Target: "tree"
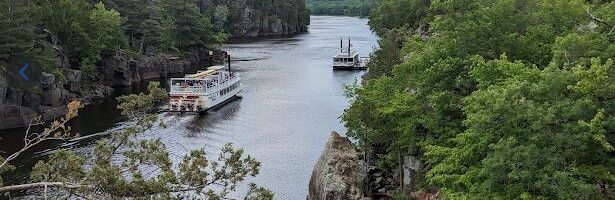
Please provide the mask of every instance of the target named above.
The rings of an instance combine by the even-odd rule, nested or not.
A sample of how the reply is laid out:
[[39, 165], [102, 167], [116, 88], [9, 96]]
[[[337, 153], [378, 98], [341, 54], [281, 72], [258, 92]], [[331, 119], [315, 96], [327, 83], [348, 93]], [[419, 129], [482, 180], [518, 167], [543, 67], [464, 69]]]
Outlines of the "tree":
[[228, 6], [224, 5], [216, 5], [214, 9], [213, 15], [214, 27], [216, 31], [222, 32], [224, 31], [227, 25], [229, 17], [229, 10]]
[[474, 69], [484, 89], [476, 92], [464, 99], [468, 128], [465, 132], [456, 136], [454, 140], [456, 144], [454, 148], [430, 147], [428, 155], [436, 164], [428, 176], [434, 185], [442, 185], [450, 196], [455, 198], [524, 199], [608, 199], [613, 197], [613, 191], [607, 186], [615, 184], [615, 175], [611, 174], [614, 168], [615, 159], [610, 155], [615, 150], [606, 138], [614, 119], [612, 98], [615, 91], [615, 71], [612, 60], [602, 63], [599, 59], [595, 59], [590, 66], [579, 65], [571, 69], [559, 69], [552, 67], [541, 69], [525, 67], [522, 63], [511, 63], [504, 58], [484, 63]]
[[145, 52], [153, 52], [157, 49], [164, 52], [174, 51], [175, 49], [174, 45], [173, 31], [176, 27], [175, 28], [175, 23], [167, 12], [164, 8], [165, 4], [159, 0], [152, 0], [148, 2], [145, 11], [147, 15], [146, 19], [142, 22], [141, 27], [143, 38], [142, 45], [146, 47], [139, 47], [139, 53], [141, 50], [141, 48], [145, 48]]
[[0, 2], [0, 27], [0, 61], [8, 62], [9, 60], [20, 57], [28, 58], [35, 62], [46, 72], [56, 74], [56, 79], [61, 80], [62, 78], [57, 70], [56, 57], [55, 53], [51, 48], [51, 44], [43, 40], [44, 34], [37, 26], [34, 9], [27, 9], [34, 6], [32, 3], [20, 1], [9, 0]]
[[88, 3], [83, 0], [47, 0], [38, 3], [38, 19], [44, 29], [49, 30], [51, 34], [61, 42], [64, 47], [61, 53], [65, 55], [73, 62], [79, 63], [79, 67], [91, 77], [96, 75], [95, 64], [101, 59], [101, 55], [105, 53], [114, 53], [126, 45], [125, 35], [121, 34], [120, 19], [119, 12], [112, 10], [107, 10], [102, 3], [98, 3], [92, 8]]
[[[149, 94], [134, 94], [117, 98], [120, 104], [117, 108], [122, 109], [122, 114], [132, 120], [134, 124], [108, 138], [98, 141], [92, 153], [87, 157], [83, 157], [70, 150], [56, 150], [48, 160], [37, 163], [34, 168], [30, 178], [34, 183], [19, 185], [0, 186], [0, 193], [31, 189], [44, 188], [44, 195], [49, 187], [58, 189], [52, 195], [57, 195], [61, 198], [67, 198], [73, 195], [88, 198], [193, 198], [223, 199], [239, 185], [248, 176], [255, 176], [259, 173], [260, 163], [250, 156], [245, 156], [243, 149], [234, 149], [231, 144], [225, 145], [216, 159], [212, 160], [207, 159], [204, 149], [191, 151], [183, 157], [175, 169], [168, 152], [160, 139], [149, 139], [139, 140], [134, 138], [139, 134], [147, 131], [158, 124], [162, 125], [157, 119], [156, 106], [167, 94], [164, 90], [159, 88], [159, 83], [153, 82], [148, 86]], [[69, 120], [77, 114], [78, 103], [71, 103], [69, 107], [69, 115], [53, 123], [50, 127], [58, 127], [62, 129], [47, 129], [40, 134], [33, 134], [35, 143], [31, 143], [28, 147], [45, 140], [67, 138], [70, 134], [70, 128], [64, 125]], [[267, 189], [250, 184], [246, 199], [273, 199], [273, 194]], [[9, 166], [4, 164], [0, 166], [0, 171], [10, 171]], [[14, 154], [3, 162], [7, 163], [20, 154]], [[120, 163], [116, 162], [119, 158]]]
[[125, 46], [126, 41], [121, 31], [120, 14], [114, 10], [106, 10], [105, 6], [101, 3], [97, 3], [94, 8], [90, 11], [87, 26], [91, 28], [87, 36], [91, 46], [86, 51], [87, 56], [82, 59], [81, 68], [85, 73], [91, 75], [96, 73], [95, 71], [94, 64], [100, 60], [102, 53], [115, 52], [119, 50], [120, 48]]
[[[342, 118], [348, 128], [348, 134], [366, 148], [388, 155], [378, 161], [386, 161], [399, 152], [416, 157], [427, 163], [427, 177], [416, 177], [421, 181], [419, 187], [442, 187], [442, 194], [451, 199], [574, 199], [613, 198], [612, 145], [615, 139], [612, 123], [612, 90], [612, 65], [614, 42], [612, 35], [613, 4], [608, 2], [525, 0], [483, 1], [467, 0], [462, 1], [430, 1], [425, 15], [417, 23], [430, 29], [425, 31], [404, 36], [399, 49], [387, 44], [375, 55], [375, 72], [369, 72], [362, 87], [352, 89], [353, 96], [351, 105]], [[417, 20], [387, 21], [372, 20], [369, 25], [386, 41], [396, 41], [393, 32], [416, 29]], [[372, 19], [398, 19], [413, 11], [410, 6], [392, 6], [394, 1], [384, 1], [372, 13]], [[400, 58], [401, 64], [385, 58]], [[396, 166], [382, 165], [392, 169]]]
[[371, 10], [374, 6], [374, 0], [334, 0], [330, 1], [328, 0], [324, 1], [316, 0], [310, 0], [306, 1], [310, 9], [311, 14], [318, 15], [337, 15], [356, 16], [363, 17], [368, 16]]
[[140, 49], [142, 44], [142, 40], [143, 34], [142, 24], [148, 19], [148, 15], [154, 14], [155, 13], [149, 13], [156, 10], [152, 10], [147, 6], [156, 6], [156, 0], [111, 0], [106, 3], [110, 6], [109, 7], [116, 10], [121, 13], [122, 19], [122, 27], [128, 39], [128, 42], [133, 49]]
[[177, 39], [178, 49], [182, 51], [194, 51], [200, 48], [205, 48], [210, 46], [219, 44], [225, 40], [225, 35], [221, 33], [215, 33], [213, 30], [213, 26], [209, 18], [205, 15], [201, 14], [199, 9], [195, 2], [190, 0], [173, 0], [168, 2], [168, 9], [176, 23], [175, 38]]
[[387, 31], [408, 26], [406, 27], [415, 29], [418, 28], [423, 19], [427, 17], [427, 13], [431, 0], [380, 0], [369, 16], [369, 24], [372, 30], [373, 30], [379, 35], [385, 35]]

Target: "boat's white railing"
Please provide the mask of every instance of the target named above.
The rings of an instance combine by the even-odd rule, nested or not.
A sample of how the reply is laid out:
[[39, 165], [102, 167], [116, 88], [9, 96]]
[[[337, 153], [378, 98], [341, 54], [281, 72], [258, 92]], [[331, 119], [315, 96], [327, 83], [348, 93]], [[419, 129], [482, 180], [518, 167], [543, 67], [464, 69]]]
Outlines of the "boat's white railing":
[[[207, 79], [185, 78], [172, 78], [170, 85], [170, 93], [175, 94], [179, 93], [183, 94], [200, 93], [207, 93], [216, 91], [233, 83], [240, 77], [234, 73], [227, 73], [217, 77], [213, 79]], [[190, 81], [192, 85], [188, 84]]]
[[204, 86], [206, 82], [205, 80], [196, 78], [172, 78], [170, 84], [170, 93], [180, 93], [184, 94], [191, 93], [201, 93], [205, 92], [205, 88]]
[[202, 93], [205, 91], [203, 87], [191, 86], [183, 86], [185, 87], [179, 86], [171, 86], [171, 93]]
[[235, 83], [239, 78], [239, 76], [234, 73], [230, 73], [228, 74], [224, 74], [227, 76], [225, 77], [214, 80], [213, 80], [215, 83], [216, 84], [208, 85], [206, 89], [206, 93], [215, 92], [216, 92], [223, 88], [227, 87], [231, 84]]

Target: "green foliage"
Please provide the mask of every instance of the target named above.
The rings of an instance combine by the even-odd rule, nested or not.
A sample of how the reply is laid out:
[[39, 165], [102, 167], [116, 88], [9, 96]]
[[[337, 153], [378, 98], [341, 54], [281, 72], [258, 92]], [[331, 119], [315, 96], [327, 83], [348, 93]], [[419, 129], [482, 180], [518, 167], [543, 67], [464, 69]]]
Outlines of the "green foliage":
[[169, 12], [172, 13], [172, 16], [176, 24], [176, 28], [174, 37], [177, 38], [178, 48], [183, 51], [193, 51], [199, 48], [205, 47], [209, 44], [220, 44], [225, 39], [223, 35], [215, 35], [213, 31], [213, 25], [210, 20], [206, 15], [201, 14], [199, 9], [195, 2], [191, 0], [173, 0], [168, 3]]
[[311, 14], [318, 15], [338, 15], [353, 16], [357, 16], [361, 17], [368, 16], [371, 10], [374, 6], [374, 0], [308, 0], [307, 2], [309, 9], [310, 7]]
[[[7, 172], [13, 171], [15, 168], [14, 166], [9, 164], [10, 165], [5, 165], [4, 167], [0, 167], [0, 175]], [[2, 178], [0, 176], [0, 187], [4, 186], [4, 182]], [[5, 160], [5, 158], [1, 157], [0, 158], [0, 163], [3, 163]]]
[[392, 175], [395, 168], [397, 167], [398, 163], [397, 157], [391, 152], [387, 153], [389, 154], [381, 155], [377, 156], [377, 161], [376, 165], [378, 168], [383, 170], [390, 175]]
[[230, 13], [229, 8], [227, 5], [217, 5], [214, 9], [213, 16], [214, 26], [217, 31], [224, 31], [227, 25]]
[[74, 152], [69, 150], [64, 150], [62, 149], [54, 151], [50, 158], [46, 161], [40, 161], [33, 167], [32, 172], [30, 176], [31, 181], [40, 182], [48, 181], [50, 180], [62, 182], [74, 182], [79, 181], [85, 176], [84, 167], [85, 159], [81, 157]]
[[[467, 116], [465, 122], [468, 126], [464, 133], [457, 135], [454, 140], [456, 144], [454, 148], [430, 147], [428, 157], [437, 164], [428, 175], [433, 184], [443, 186], [460, 196], [514, 199], [522, 198], [539, 199], [592, 199], [599, 198], [601, 194], [594, 184], [615, 184], [615, 175], [609, 173], [613, 168], [615, 161], [609, 154], [614, 149], [605, 139], [606, 127], [613, 127], [606, 122], [613, 120], [613, 114], [606, 114], [604, 110], [612, 110], [613, 103], [602, 99], [609, 99], [613, 96], [597, 90], [615, 90], [615, 71], [612, 60], [604, 64], [597, 60], [590, 66], [579, 66], [570, 70], [551, 67], [541, 70], [534, 68], [523, 68], [500, 61], [501, 69], [524, 71], [516, 73], [530, 75], [513, 75], [483, 90], [479, 90], [464, 99]], [[602, 82], [601, 87], [585, 86], [589, 83]], [[608, 120], [604, 116], [610, 116]]]
[[0, 26], [0, 59], [4, 60], [16, 55], [29, 55], [33, 54], [36, 46], [37, 32], [32, 14], [26, 9], [24, 3], [9, 1], [0, 2]]
[[415, 28], [419, 26], [422, 19], [426, 17], [430, 2], [430, 0], [379, 0], [376, 7], [373, 10], [369, 16], [369, 24], [372, 30], [373, 30], [379, 35], [385, 35], [387, 31], [402, 27]]
[[393, 195], [393, 199], [398, 200], [411, 200], [415, 199], [408, 195], [404, 193], [405, 192], [399, 190], [395, 190]]
[[[453, 1], [434, 1], [422, 4], [417, 1], [390, 1], [382, 1], [370, 17], [370, 25], [382, 38], [382, 47], [373, 56], [370, 70], [362, 87], [352, 89], [352, 104], [342, 117], [349, 131], [348, 135], [356, 139], [362, 148], [386, 147], [382, 154], [394, 155], [398, 152], [406, 152], [426, 162], [430, 167], [425, 180], [428, 187], [441, 187], [443, 196], [453, 199], [610, 199], [615, 195], [613, 144], [615, 140], [615, 110], [614, 105], [615, 84], [613, 27], [613, 3], [609, 2], [526, 0], [480, 1], [475, 0]], [[421, 27], [427, 27], [426, 31], [415, 31]]]
[[27, 8], [34, 5], [28, 2], [16, 1], [9, 0], [0, 2], [0, 34], [0, 61], [9, 61], [10, 59], [22, 57], [29, 58], [36, 63], [46, 72], [55, 74], [59, 80], [63, 77], [57, 75], [57, 62], [56, 53], [51, 49], [51, 45], [43, 40], [41, 40], [45, 35], [41, 30], [36, 27], [36, 11]]
[[126, 40], [121, 31], [119, 12], [112, 10], [107, 10], [102, 3], [98, 3], [93, 7], [83, 0], [48, 0], [39, 2], [38, 15], [42, 28], [49, 30], [53, 36], [63, 43], [64, 48], [62, 54], [67, 55], [70, 60], [78, 61], [81, 69], [89, 76], [96, 76], [96, 71], [95, 65], [101, 58], [101, 54], [106, 53], [112, 53], [125, 46]]

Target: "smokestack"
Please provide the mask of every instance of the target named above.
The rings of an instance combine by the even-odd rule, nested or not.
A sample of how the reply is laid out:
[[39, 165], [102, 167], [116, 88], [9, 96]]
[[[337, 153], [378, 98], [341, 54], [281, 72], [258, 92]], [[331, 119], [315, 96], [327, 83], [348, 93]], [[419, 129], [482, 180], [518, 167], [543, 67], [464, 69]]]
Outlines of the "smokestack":
[[229, 73], [231, 73], [231, 56], [229, 55], [227, 55], [228, 69]]
[[350, 41], [350, 37], [348, 40], [348, 55], [350, 56], [351, 55], [350, 50], [350, 44], [351, 46]]
[[340, 38], [340, 53], [344, 52], [343, 51], [343, 40], [344, 39]]

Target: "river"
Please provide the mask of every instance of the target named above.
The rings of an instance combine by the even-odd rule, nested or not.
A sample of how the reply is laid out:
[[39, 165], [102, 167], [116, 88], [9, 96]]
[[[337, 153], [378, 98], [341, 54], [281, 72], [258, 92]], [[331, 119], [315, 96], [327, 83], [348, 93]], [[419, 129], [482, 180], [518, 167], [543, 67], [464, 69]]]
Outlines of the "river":
[[[364, 72], [360, 71], [332, 71], [331, 66], [332, 56], [339, 51], [339, 37], [350, 38], [354, 49], [358, 50], [361, 56], [367, 56], [377, 44], [377, 38], [370, 30], [365, 19], [348, 17], [312, 16], [308, 33], [285, 38], [255, 40], [223, 45], [222, 49], [228, 51], [233, 57], [233, 70], [240, 73], [244, 89], [240, 94], [240, 98], [218, 109], [210, 111], [201, 116], [160, 114], [160, 118], [169, 126], [164, 129], [154, 129], [145, 137], [160, 137], [176, 160], [190, 149], [205, 148], [211, 157], [216, 156], [222, 146], [226, 143], [232, 143], [236, 147], [240, 147], [262, 163], [261, 173], [257, 177], [246, 180], [271, 189], [275, 194], [276, 199], [305, 199], [312, 170], [332, 130], [344, 134], [345, 129], [339, 118], [348, 105], [348, 101], [344, 95], [345, 85], [359, 79]], [[81, 111], [82, 115], [73, 125], [76, 130], [86, 134], [91, 134], [121, 129], [123, 121], [114, 109], [115, 105], [113, 98], [109, 98], [105, 102], [89, 106]], [[67, 145], [80, 152], [89, 152], [94, 141], [90, 140]]]

